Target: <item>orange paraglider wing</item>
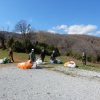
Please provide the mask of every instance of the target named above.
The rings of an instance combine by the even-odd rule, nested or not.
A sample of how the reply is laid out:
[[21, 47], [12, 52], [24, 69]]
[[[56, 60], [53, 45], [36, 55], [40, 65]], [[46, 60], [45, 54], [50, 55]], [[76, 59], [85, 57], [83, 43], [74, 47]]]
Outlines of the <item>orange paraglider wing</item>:
[[32, 68], [33, 63], [32, 65], [31, 60], [29, 60], [26, 62], [18, 63], [18, 68], [27, 69]]

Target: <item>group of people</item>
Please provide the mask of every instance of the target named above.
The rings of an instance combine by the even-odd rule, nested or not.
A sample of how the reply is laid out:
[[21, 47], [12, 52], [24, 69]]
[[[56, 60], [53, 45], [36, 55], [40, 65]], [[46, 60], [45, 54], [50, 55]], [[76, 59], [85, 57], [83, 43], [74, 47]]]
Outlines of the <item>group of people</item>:
[[[30, 60], [34, 62], [36, 59], [34, 51], [34, 49], [32, 49], [31, 53], [29, 55], [29, 59], [32, 59]], [[86, 64], [86, 53], [84, 51], [82, 54], [82, 63], [84, 67]], [[50, 57], [50, 61], [51, 59], [55, 64], [56, 62], [56, 58], [55, 51], [53, 51]], [[44, 62], [45, 56], [45, 52], [43, 48], [40, 55], [40, 57], [42, 61], [43, 62]]]
[[[31, 53], [29, 53], [29, 54], [28, 60], [32, 60], [30, 61], [34, 62], [36, 61], [36, 58], [35, 53], [33, 48], [31, 51]], [[11, 61], [14, 62], [13, 56], [13, 52], [11, 48], [10, 47], [8, 55]], [[42, 61], [43, 62], [44, 62], [45, 56], [45, 50], [43, 48], [40, 54], [40, 57]], [[55, 55], [55, 51], [53, 51], [50, 57], [51, 60], [55, 61], [56, 57]]]
[[[35, 53], [33, 48], [31, 51], [31, 53], [29, 53], [29, 54], [28, 60], [32, 60], [30, 61], [34, 62], [36, 61], [36, 58]], [[43, 48], [40, 54], [40, 57], [42, 61], [43, 62], [44, 62], [45, 56], [45, 50]], [[55, 63], [56, 63], [56, 58], [55, 51], [53, 51], [50, 57], [51, 60]], [[84, 51], [82, 54], [82, 61], [84, 67], [86, 64], [86, 55]], [[11, 61], [14, 62], [13, 56], [13, 52], [11, 48], [9, 50], [9, 54], [8, 55]]]
[[[36, 58], [35, 53], [33, 48], [31, 51], [31, 53], [29, 53], [29, 55], [28, 59], [32, 61], [32, 62], [36, 61]], [[40, 54], [40, 57], [42, 61], [43, 62], [44, 62], [45, 56], [45, 50], [43, 48]], [[50, 57], [51, 60], [55, 61], [56, 58], [55, 51], [53, 51]]]
[[[34, 62], [36, 61], [36, 58], [35, 53], [33, 48], [31, 51], [31, 53], [29, 53], [29, 54], [28, 60], [32, 60], [30, 61]], [[40, 56], [42, 61], [43, 62], [44, 62], [45, 54], [44, 48], [41, 52]]]

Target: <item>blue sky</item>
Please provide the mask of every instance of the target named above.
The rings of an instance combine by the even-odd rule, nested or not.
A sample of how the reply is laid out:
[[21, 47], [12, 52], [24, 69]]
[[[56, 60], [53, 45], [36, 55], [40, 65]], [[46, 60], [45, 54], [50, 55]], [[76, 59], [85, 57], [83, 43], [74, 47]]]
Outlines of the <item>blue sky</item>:
[[86, 34], [91, 35], [100, 36], [100, 21], [99, 23], [100, 17], [100, 0], [0, 0], [0, 30], [5, 30], [9, 29], [9, 31], [13, 31], [16, 24], [21, 20], [26, 20], [28, 24], [32, 24], [30, 25], [35, 28], [36, 31], [40, 30], [47, 31], [55, 33], [66, 34]]

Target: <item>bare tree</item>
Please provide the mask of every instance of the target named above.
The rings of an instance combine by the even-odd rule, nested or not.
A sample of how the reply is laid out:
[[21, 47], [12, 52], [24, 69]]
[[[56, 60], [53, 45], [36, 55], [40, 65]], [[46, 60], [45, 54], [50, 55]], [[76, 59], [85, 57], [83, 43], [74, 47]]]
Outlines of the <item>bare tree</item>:
[[4, 31], [0, 31], [0, 38], [1, 46], [4, 50], [6, 48], [5, 43], [6, 38], [4, 33], [6, 32]]
[[25, 39], [25, 35], [27, 28], [27, 22], [24, 20], [22, 20], [18, 22], [15, 26], [14, 31], [21, 34], [23, 39], [24, 37]]
[[98, 56], [99, 55], [100, 57], [100, 47], [95, 44], [94, 46], [91, 42], [90, 45], [93, 51], [94, 56]]
[[31, 24], [28, 24], [27, 28], [26, 37], [31, 40], [32, 38], [32, 34], [35, 33], [35, 30], [32, 26], [31, 28]]
[[27, 20], [22, 20], [18, 22], [15, 26], [14, 31], [21, 34], [22, 38], [22, 39], [29, 38], [30, 40], [31, 36], [31, 33], [35, 31], [34, 30], [29, 23], [28, 25], [26, 21]]
[[4, 27], [5, 26], [0, 26], [0, 40], [1, 46], [4, 50], [6, 48], [5, 44], [6, 40], [6, 33], [8, 33], [9, 29]]
[[9, 32], [9, 25], [7, 25], [7, 32]]

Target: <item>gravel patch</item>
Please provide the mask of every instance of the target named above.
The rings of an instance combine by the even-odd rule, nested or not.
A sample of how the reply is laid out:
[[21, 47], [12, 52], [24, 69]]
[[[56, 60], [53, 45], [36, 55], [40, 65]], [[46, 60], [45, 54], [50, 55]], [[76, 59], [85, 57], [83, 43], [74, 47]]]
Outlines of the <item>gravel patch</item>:
[[[4, 67], [0, 68], [0, 100], [100, 100], [100, 82], [99, 80], [100, 74], [95, 72], [89, 71], [83, 71], [83, 70], [67, 68], [60, 66], [53, 69], [49, 70], [43, 68], [33, 69], [20, 69], [16, 67], [18, 66], [10, 66], [8, 67]], [[71, 75], [63, 74], [56, 71], [54, 70], [64, 71], [74, 73], [75, 76]], [[92, 79], [88, 78], [89, 77], [93, 77], [95, 76], [99, 76], [97, 77]], [[79, 77], [80, 74], [81, 77], [80, 77]], [[81, 76], [85, 76], [85, 77], [83, 77]], [[88, 77], [86, 77], [87, 76], [88, 74]]]
[[65, 74], [69, 75], [82, 77], [93, 78], [100, 78], [100, 73], [98, 72], [86, 70], [75, 68], [71, 68], [59, 66], [58, 67], [52, 68], [52, 70], [57, 71], [63, 72]]

